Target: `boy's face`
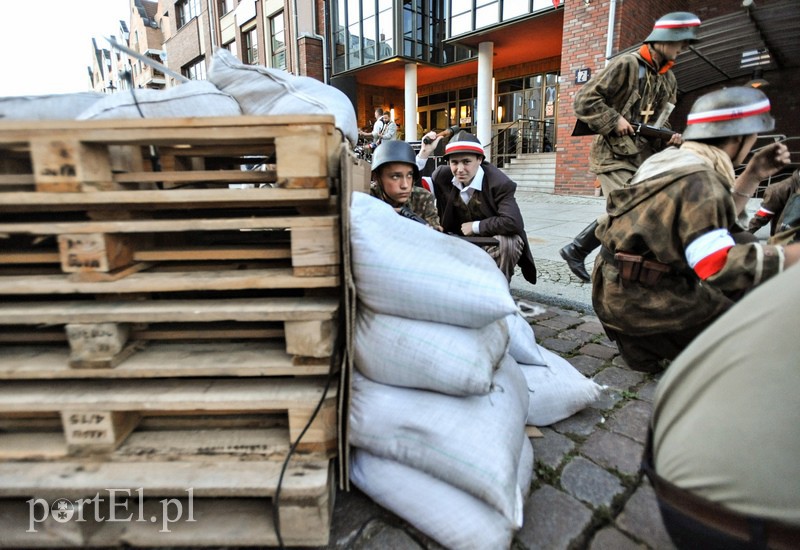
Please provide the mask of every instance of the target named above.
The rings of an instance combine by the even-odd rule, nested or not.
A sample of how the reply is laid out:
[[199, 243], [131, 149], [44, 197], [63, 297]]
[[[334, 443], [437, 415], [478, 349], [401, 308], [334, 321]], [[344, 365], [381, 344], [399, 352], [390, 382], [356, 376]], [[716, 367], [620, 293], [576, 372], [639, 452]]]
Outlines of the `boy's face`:
[[464, 186], [467, 186], [474, 178], [481, 163], [482, 158], [478, 155], [467, 153], [457, 153], [448, 156], [448, 163], [452, 173], [456, 180]]
[[385, 194], [397, 204], [405, 204], [410, 198], [414, 182], [414, 167], [406, 163], [389, 163], [380, 167], [379, 182]]

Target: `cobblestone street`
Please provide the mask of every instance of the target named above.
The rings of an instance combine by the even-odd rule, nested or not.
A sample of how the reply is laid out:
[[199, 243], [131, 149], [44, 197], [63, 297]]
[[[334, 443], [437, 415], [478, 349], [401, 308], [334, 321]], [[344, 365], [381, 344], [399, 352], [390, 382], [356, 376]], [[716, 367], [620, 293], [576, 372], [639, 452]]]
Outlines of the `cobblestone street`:
[[[542, 437], [532, 437], [535, 462], [532, 489], [525, 506], [525, 521], [512, 546], [517, 549], [556, 549], [587, 548], [593, 550], [623, 550], [629, 548], [667, 549], [673, 547], [662, 524], [652, 488], [638, 473], [656, 381], [653, 377], [630, 370], [619, 357], [615, 345], [607, 339], [596, 317], [589, 311], [555, 306], [525, 299], [526, 303], [543, 307], [546, 311], [530, 320], [539, 344], [565, 357], [581, 372], [608, 387], [603, 399], [568, 419], [540, 429]], [[437, 544], [397, 517], [374, 504], [354, 487], [349, 493], [338, 492], [330, 548], [385, 549], [441, 548]]]

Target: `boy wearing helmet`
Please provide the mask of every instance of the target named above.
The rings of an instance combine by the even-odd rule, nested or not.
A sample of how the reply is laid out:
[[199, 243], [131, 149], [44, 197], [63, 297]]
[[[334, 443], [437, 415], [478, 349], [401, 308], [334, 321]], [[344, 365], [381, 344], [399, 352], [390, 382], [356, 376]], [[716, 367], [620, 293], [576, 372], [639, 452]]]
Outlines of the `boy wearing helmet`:
[[[627, 184], [644, 160], [667, 146], [681, 144], [681, 134], [674, 134], [668, 141], [636, 135], [632, 123], [660, 124], [669, 129], [667, 118], [677, 102], [677, 81], [671, 69], [678, 54], [697, 40], [696, 32], [701, 22], [695, 15], [687, 12], [673, 12], [665, 15], [655, 22], [653, 30], [637, 51], [618, 56], [577, 92], [574, 102], [574, 110], [577, 118], [597, 134], [592, 143], [589, 156], [589, 170], [596, 174], [605, 196], [609, 196], [610, 192]], [[594, 234], [598, 224], [594, 222], [588, 226], [568, 245], [561, 249], [560, 253], [574, 274], [584, 281], [589, 283], [590, 277], [584, 265], [585, 257], [600, 245]]]
[[414, 184], [420, 180], [420, 174], [416, 162], [416, 157], [411, 145], [403, 141], [394, 140], [384, 142], [375, 151], [372, 161], [372, 182], [370, 188], [371, 195], [380, 199], [392, 206], [400, 214], [424, 223], [439, 231], [442, 230], [433, 194], [421, 187]]
[[797, 262], [800, 257], [800, 245], [772, 246], [757, 243], [737, 244], [730, 231], [735, 231], [737, 218], [761, 180], [777, 172], [790, 161], [786, 145], [776, 143], [762, 149], [753, 157], [740, 177], [734, 181], [734, 165], [742, 164], [760, 133], [774, 128], [769, 101], [762, 91], [746, 87], [733, 87], [706, 94], [696, 101], [689, 114], [682, 147], [670, 147], [644, 161], [628, 187], [612, 191], [607, 198], [608, 218], [600, 222], [596, 234], [602, 245], [593, 273], [593, 307], [609, 337], [616, 342], [630, 368], [648, 372], [660, 371], [665, 360], [671, 360], [690, 343], [692, 339], [728, 309], [741, 294]]
[[[451, 137], [445, 148], [444, 157], [448, 165], [436, 168], [431, 177], [442, 227], [447, 233], [466, 236], [490, 236], [497, 240], [499, 244], [485, 248], [510, 282], [516, 266], [520, 267], [523, 277], [534, 285], [536, 281], [536, 270], [529, 243], [524, 228], [524, 222], [515, 197], [516, 184], [500, 170], [485, 161], [485, 152], [477, 137], [470, 133], [462, 130]], [[429, 144], [423, 141], [418, 158], [418, 165], [424, 166], [442, 138], [435, 136]]]

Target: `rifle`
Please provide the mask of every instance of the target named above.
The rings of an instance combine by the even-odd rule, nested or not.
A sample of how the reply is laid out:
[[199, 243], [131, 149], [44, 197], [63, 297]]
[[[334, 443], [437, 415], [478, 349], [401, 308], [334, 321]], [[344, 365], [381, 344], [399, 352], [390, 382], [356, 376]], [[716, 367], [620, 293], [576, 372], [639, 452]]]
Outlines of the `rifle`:
[[408, 219], [421, 223], [425, 225], [429, 225], [427, 221], [412, 211], [410, 207], [405, 203], [397, 212], [402, 216]]
[[[669, 140], [676, 132], [673, 131], [666, 128], [659, 128], [639, 122], [632, 123], [636, 134], [646, 137]], [[579, 136], [596, 135], [597, 133], [590, 128], [586, 123], [579, 119], [578, 119], [572, 132], [572, 136]]]

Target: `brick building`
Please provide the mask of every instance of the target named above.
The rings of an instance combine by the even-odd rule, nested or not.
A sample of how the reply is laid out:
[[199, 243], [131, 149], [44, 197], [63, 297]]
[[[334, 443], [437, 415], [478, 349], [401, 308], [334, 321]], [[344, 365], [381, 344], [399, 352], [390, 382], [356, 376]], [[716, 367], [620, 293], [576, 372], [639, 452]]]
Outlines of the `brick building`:
[[[583, 78], [599, 72], [610, 58], [641, 43], [658, 17], [670, 11], [691, 11], [704, 20], [700, 30], [701, 42], [694, 51], [681, 54], [674, 69], [679, 83], [679, 101], [670, 121], [679, 130], [693, 100], [701, 93], [726, 85], [746, 84], [758, 68], [771, 85], [767, 91], [772, 100], [780, 134], [799, 135], [795, 90], [798, 44], [793, 32], [800, 20], [800, 4], [795, 0], [606, 0], [157, 0], [131, 0], [130, 44], [140, 52], [166, 63], [169, 68], [189, 78], [204, 78], [214, 48], [225, 47], [245, 62], [284, 69], [294, 74], [314, 77], [344, 91], [352, 100], [360, 126], [370, 128], [375, 107], [389, 109], [409, 142], [419, 138], [422, 131], [439, 130], [457, 124], [475, 133], [490, 152], [493, 162], [510, 170], [512, 158], [539, 157], [552, 168], [536, 188], [562, 194], [592, 194], [594, 178], [588, 171], [588, 149], [591, 138], [570, 136], [575, 122], [571, 104]], [[134, 75], [135, 85], [156, 87], [161, 76], [141, 65]], [[164, 85], [175, 84], [167, 74]], [[517, 179], [523, 189], [529, 183]]]

